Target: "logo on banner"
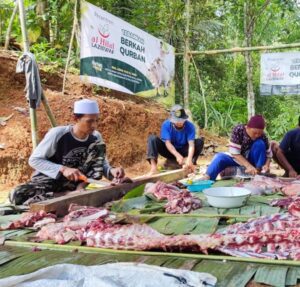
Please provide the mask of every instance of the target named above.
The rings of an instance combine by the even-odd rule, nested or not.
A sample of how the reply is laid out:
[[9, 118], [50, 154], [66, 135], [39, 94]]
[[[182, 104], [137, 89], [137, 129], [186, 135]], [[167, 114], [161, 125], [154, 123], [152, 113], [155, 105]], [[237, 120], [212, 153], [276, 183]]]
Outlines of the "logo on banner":
[[273, 63], [270, 68], [270, 72], [268, 73], [267, 74], [267, 80], [277, 80], [275, 81], [279, 80], [283, 80], [285, 76], [285, 73], [282, 71], [280, 71], [280, 65], [277, 63]]
[[115, 46], [113, 42], [109, 41], [110, 33], [108, 24], [100, 25], [99, 23], [97, 31], [98, 32], [97, 36], [93, 36], [91, 39], [91, 43], [92, 47], [102, 51], [105, 52], [113, 54]]

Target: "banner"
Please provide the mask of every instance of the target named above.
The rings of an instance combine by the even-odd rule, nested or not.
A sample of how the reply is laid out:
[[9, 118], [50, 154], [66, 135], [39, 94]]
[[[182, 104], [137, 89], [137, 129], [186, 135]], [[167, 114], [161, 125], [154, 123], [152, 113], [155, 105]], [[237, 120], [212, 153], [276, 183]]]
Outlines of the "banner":
[[175, 59], [174, 48], [166, 43], [101, 9], [85, 1], [81, 1], [81, 58], [80, 73], [82, 81], [87, 81], [108, 88], [131, 94], [135, 94], [147, 97], [162, 96], [174, 99], [174, 81]]
[[284, 53], [266, 53], [261, 55], [261, 74], [260, 91], [261, 95], [300, 95], [300, 52], [286, 52]]

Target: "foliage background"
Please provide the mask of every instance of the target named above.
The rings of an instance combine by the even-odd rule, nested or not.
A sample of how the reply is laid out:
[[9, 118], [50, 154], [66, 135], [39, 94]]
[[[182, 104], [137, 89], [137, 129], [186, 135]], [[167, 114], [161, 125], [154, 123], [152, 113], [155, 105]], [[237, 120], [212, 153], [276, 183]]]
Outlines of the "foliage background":
[[[204, 108], [202, 98], [204, 92], [208, 107], [208, 129], [221, 135], [227, 135], [234, 124], [247, 122], [247, 81], [244, 55], [240, 53], [209, 56], [194, 56], [189, 68], [190, 72], [190, 105], [193, 116], [200, 126], [204, 126]], [[53, 72], [65, 65], [72, 27], [75, 0], [25, 0], [27, 26], [31, 47], [39, 62], [48, 64]], [[244, 31], [244, 5], [248, 0], [191, 0], [191, 14], [190, 39], [191, 50], [225, 49], [244, 45], [245, 38]], [[167, 1], [159, 0], [89, 0], [94, 4], [144, 30], [166, 41], [175, 47], [178, 52], [182, 52], [184, 48], [185, 30], [185, 2], [181, 0], [171, 0]], [[251, 12], [256, 16], [254, 34], [252, 45], [257, 46], [300, 42], [300, 9], [295, 0], [271, 0], [269, 5], [260, 13], [266, 0], [251, 1]], [[267, 120], [267, 131], [273, 139], [280, 140], [285, 132], [297, 125], [300, 113], [299, 96], [279, 97], [280, 96], [265, 97], [259, 96], [260, 63], [260, 52], [253, 52], [254, 72], [254, 84], [256, 100], [256, 112], [264, 115]], [[11, 0], [1, 0], [0, 5], [0, 45], [4, 45], [5, 35], [15, 2]], [[176, 59], [176, 102], [182, 102], [183, 96], [183, 58], [179, 55]], [[17, 17], [13, 24], [10, 49], [18, 49], [22, 44], [21, 31]], [[79, 67], [79, 44], [75, 40], [71, 58], [71, 66], [73, 70]], [[202, 90], [200, 87], [196, 69], [201, 77]]]

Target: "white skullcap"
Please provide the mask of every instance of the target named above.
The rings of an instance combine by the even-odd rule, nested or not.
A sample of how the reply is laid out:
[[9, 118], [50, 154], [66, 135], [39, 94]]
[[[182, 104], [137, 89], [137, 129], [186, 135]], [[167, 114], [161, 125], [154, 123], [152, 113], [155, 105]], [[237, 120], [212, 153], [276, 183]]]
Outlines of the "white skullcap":
[[84, 100], [75, 101], [74, 106], [74, 114], [100, 114], [98, 104], [96, 101], [87, 99], [82, 99]]

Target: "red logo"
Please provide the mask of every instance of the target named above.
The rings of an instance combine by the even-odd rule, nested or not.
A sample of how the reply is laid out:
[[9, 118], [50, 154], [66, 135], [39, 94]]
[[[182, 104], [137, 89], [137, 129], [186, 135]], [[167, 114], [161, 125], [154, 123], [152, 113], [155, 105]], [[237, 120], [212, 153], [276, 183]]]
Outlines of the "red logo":
[[98, 29], [98, 34], [99, 32], [100, 36], [106, 39], [107, 38], [110, 36], [109, 31], [108, 25], [106, 24], [102, 26], [100, 24], [100, 27]]

